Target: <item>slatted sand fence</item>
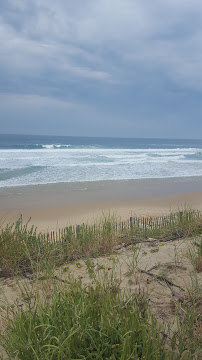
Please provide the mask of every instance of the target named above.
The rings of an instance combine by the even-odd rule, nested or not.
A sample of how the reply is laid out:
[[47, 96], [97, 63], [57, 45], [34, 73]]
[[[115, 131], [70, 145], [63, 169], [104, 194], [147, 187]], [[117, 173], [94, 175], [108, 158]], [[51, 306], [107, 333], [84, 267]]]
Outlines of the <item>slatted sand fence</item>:
[[151, 235], [149, 234], [157, 235], [164, 230], [174, 229], [175, 227], [179, 229], [189, 224], [192, 225], [200, 219], [202, 219], [202, 215], [201, 211], [195, 210], [185, 210], [183, 211], [179, 211], [175, 213], [172, 213], [166, 216], [152, 217], [136, 217], [131, 216], [128, 220], [120, 221], [114, 221], [109, 218], [99, 224], [92, 224], [94, 225], [85, 224], [73, 225], [58, 229], [57, 231], [53, 231], [45, 233], [41, 236], [41, 240], [48, 243], [55, 244], [59, 242], [65, 244], [72, 238], [80, 240], [88, 236], [89, 238], [104, 234], [111, 233], [122, 236], [125, 234], [137, 235], [145, 237]]
[[200, 211], [198, 210], [192, 210], [190, 211], [181, 211], [174, 213], [172, 213], [166, 216], [150, 217], [130, 217], [130, 227], [138, 228], [144, 230], [162, 229], [170, 226], [171, 227], [177, 224], [181, 224], [189, 222], [194, 219], [200, 219], [202, 215]]

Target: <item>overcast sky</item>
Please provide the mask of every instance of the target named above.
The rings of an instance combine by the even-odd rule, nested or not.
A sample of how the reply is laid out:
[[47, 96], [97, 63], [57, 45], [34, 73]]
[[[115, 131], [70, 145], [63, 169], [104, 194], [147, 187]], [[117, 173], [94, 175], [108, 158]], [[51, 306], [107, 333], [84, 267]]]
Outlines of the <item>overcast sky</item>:
[[194, 138], [202, 138], [202, 0], [196, 0], [0, 0], [0, 133], [9, 133], [135, 137]]

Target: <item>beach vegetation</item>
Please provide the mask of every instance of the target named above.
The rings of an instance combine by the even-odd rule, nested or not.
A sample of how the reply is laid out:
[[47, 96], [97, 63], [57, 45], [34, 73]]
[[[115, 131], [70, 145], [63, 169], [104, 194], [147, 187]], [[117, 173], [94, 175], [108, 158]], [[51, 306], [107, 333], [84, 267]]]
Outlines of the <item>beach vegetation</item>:
[[[192, 210], [185, 210], [172, 213], [166, 218], [143, 219], [145, 220], [132, 218], [128, 221], [123, 221], [112, 215], [102, 217], [96, 224], [92, 225], [83, 224], [75, 227], [66, 227], [57, 239], [55, 236], [50, 239], [50, 234], [40, 234], [34, 226], [30, 225], [30, 221], [24, 224], [21, 216], [15, 224], [9, 224], [0, 228], [0, 277], [13, 276], [17, 274], [24, 276], [34, 274], [39, 268], [42, 270], [50, 263], [52, 267], [57, 266], [84, 258], [97, 257], [103, 255], [110, 254], [122, 247], [126, 247], [137, 244], [149, 239], [156, 239], [161, 241], [196, 236], [202, 234], [202, 217], [200, 213]], [[200, 270], [201, 264], [201, 242], [196, 252], [190, 252], [190, 256], [198, 262], [197, 266]], [[154, 247], [150, 252], [157, 252], [160, 248]]]
[[135, 285], [133, 280], [128, 281], [129, 289], [121, 288], [121, 281], [116, 278], [114, 273], [110, 274], [107, 270], [103, 270], [105, 274], [100, 278], [95, 264], [88, 258], [86, 271], [91, 270], [89, 275], [92, 280], [91, 284], [85, 284], [81, 279], [68, 276], [67, 281], [58, 281], [50, 270], [48, 276], [41, 283], [38, 276], [30, 288], [25, 283], [21, 284], [22, 295], [19, 302], [12, 305], [0, 306], [0, 310], [5, 314], [6, 322], [6, 330], [0, 337], [0, 341], [4, 349], [7, 359], [17, 359], [21, 360], [34, 359], [46, 360], [51, 359], [57, 360], [68, 359], [106, 359], [183, 360], [201, 360], [201, 323], [200, 312], [201, 306], [200, 287], [193, 279], [193, 286], [184, 298], [177, 296], [172, 296], [173, 308], [177, 325], [173, 329], [171, 324], [160, 323], [152, 312], [149, 294], [143, 291], [131, 292], [129, 287]]
[[[199, 212], [187, 211], [171, 214], [172, 219], [155, 219], [153, 226], [151, 220], [131, 223], [131, 219], [125, 223], [114, 217], [104, 217], [96, 225], [88, 226], [83, 224], [74, 231], [73, 227], [68, 227], [57, 241], [47, 241], [47, 237], [40, 233], [29, 223], [23, 224], [21, 216], [16, 224], [2, 227], [0, 234], [0, 273], [1, 277], [0, 324], [0, 356], [3, 348], [2, 359], [21, 360], [105, 359], [114, 360], [119, 359], [144, 360], [201, 360], [202, 353], [201, 311], [202, 307], [200, 278], [202, 253], [201, 248], [202, 241], [201, 230], [202, 220]], [[173, 259], [168, 258], [169, 262], [161, 263], [160, 257], [168, 243], [172, 245]], [[5, 288], [13, 291], [16, 297], [14, 301], [8, 300], [3, 292]], [[188, 286], [186, 282], [180, 283], [178, 277], [180, 272], [189, 274]], [[160, 310], [158, 305], [165, 302], [165, 311]], [[156, 259], [151, 267], [150, 261], [152, 257]], [[192, 267], [187, 269], [188, 259]], [[152, 294], [157, 291], [157, 298]], [[184, 256], [186, 263], [182, 262]]]
[[202, 272], [202, 237], [198, 237], [194, 239], [189, 246], [188, 253], [192, 263], [195, 268], [197, 272]]
[[102, 283], [97, 282], [95, 286], [88, 286], [83, 288], [80, 281], [76, 281], [69, 284], [68, 288], [54, 288], [53, 295], [50, 301], [43, 303], [38, 302], [37, 307], [31, 311], [27, 310], [12, 313], [12, 319], [8, 324], [8, 335], [4, 345], [9, 355], [24, 360], [29, 358], [45, 360], [54, 359], [148, 359], [159, 360], [165, 358], [166, 354], [165, 345], [166, 340], [163, 329], [157, 322], [149, 310], [146, 297], [143, 295], [138, 295], [121, 292], [120, 287], [116, 282], [112, 283], [109, 281]]

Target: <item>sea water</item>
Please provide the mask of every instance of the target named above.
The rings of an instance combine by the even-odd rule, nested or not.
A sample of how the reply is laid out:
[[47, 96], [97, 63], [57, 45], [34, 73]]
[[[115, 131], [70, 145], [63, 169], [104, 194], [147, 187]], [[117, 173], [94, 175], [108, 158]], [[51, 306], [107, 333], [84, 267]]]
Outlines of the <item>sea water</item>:
[[202, 140], [189, 140], [147, 139], [72, 137], [44, 136], [12, 135], [2, 135], [0, 137], [0, 187], [41, 184], [67, 182], [75, 182], [109, 180], [123, 180], [149, 178], [181, 177], [190, 176], [202, 176]]

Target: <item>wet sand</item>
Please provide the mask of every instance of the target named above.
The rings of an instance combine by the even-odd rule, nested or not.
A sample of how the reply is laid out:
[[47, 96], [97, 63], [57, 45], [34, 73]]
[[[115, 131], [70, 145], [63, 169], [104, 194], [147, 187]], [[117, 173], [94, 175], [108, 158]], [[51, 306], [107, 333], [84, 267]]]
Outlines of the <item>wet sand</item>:
[[182, 178], [148, 179], [121, 181], [106, 181], [92, 182], [52, 184], [4, 188], [0, 188], [0, 219], [1, 223], [11, 221], [15, 221], [21, 213], [25, 222], [31, 217], [31, 223], [36, 225], [41, 231], [51, 230], [71, 224], [86, 222], [93, 222], [104, 213], [115, 213], [125, 218], [129, 217], [131, 214], [155, 216], [165, 214], [183, 207], [202, 209], [202, 177], [186, 177]]

